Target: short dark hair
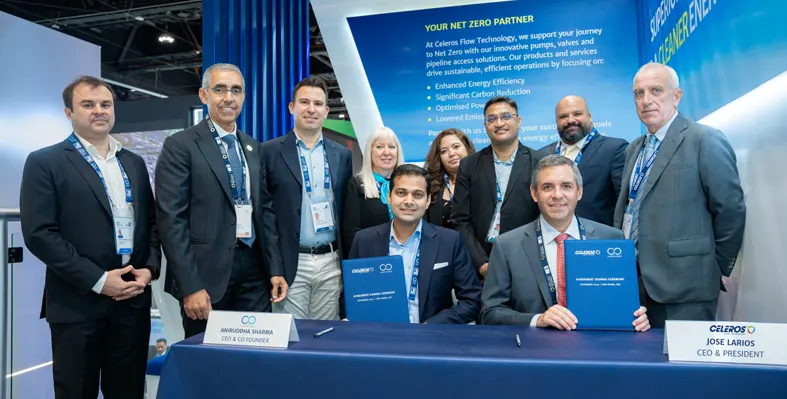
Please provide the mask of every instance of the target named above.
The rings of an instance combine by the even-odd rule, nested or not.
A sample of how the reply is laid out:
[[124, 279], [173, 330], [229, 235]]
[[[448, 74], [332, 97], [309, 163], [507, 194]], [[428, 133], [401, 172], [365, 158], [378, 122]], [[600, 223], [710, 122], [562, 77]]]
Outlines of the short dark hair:
[[309, 76], [296, 84], [293, 90], [292, 95], [292, 100], [290, 101], [295, 101], [297, 91], [303, 87], [313, 87], [321, 89], [325, 93], [327, 101], [328, 93], [328, 87], [326, 82], [321, 78], [317, 77]]
[[423, 177], [426, 183], [426, 189], [427, 195], [429, 191], [430, 181], [427, 170], [419, 166], [411, 164], [402, 164], [395, 168], [393, 172], [390, 177], [390, 193], [395, 189], [396, 182], [396, 178], [402, 176], [419, 176]]
[[493, 105], [499, 103], [505, 103], [514, 108], [517, 113], [518, 111], [518, 107], [516, 101], [509, 97], [503, 96], [497, 96], [487, 101], [485, 105], [483, 111], [485, 115], [488, 108]]
[[80, 76], [69, 84], [63, 91], [62, 96], [65, 107], [73, 111], [73, 92], [76, 87], [83, 84], [89, 85], [92, 88], [102, 86], [108, 89], [110, 92], [114, 101], [115, 97], [115, 93], [109, 84], [103, 80], [99, 78], [91, 76]]
[[576, 184], [579, 188], [583, 186], [583, 181], [582, 176], [575, 162], [569, 158], [556, 154], [550, 154], [540, 160], [532, 171], [531, 186], [537, 190], [538, 190], [538, 179], [540, 172], [546, 167], [569, 166], [572, 168]]
[[164, 338], [161, 338], [157, 339], [156, 343], [163, 342], [161, 343], [167, 344], [167, 340]]

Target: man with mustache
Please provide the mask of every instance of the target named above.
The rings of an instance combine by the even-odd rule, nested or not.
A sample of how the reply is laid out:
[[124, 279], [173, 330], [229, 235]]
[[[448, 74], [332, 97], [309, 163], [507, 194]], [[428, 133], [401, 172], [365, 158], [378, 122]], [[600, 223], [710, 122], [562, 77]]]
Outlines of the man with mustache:
[[350, 150], [323, 136], [322, 125], [329, 112], [327, 104], [327, 84], [319, 78], [307, 77], [294, 87], [289, 109], [294, 118], [294, 130], [279, 138], [267, 141], [262, 146], [263, 156], [267, 170], [267, 183], [271, 192], [281, 238], [284, 276], [290, 288], [287, 298], [282, 302], [274, 304], [273, 312], [293, 314], [297, 319], [338, 319], [343, 312], [340, 306], [340, 297], [342, 292], [341, 259], [342, 237], [338, 222], [342, 217], [346, 186], [352, 174], [352, 158]]
[[160, 269], [160, 250], [156, 227], [154, 199], [144, 159], [124, 148], [110, 133], [115, 123], [114, 98], [111, 86], [99, 78], [84, 75], [70, 84], [62, 92], [66, 117], [71, 121], [73, 133], [62, 142], [31, 153], [26, 161], [22, 178], [20, 205], [22, 232], [27, 249], [47, 266], [41, 317], [45, 317], [50, 326], [55, 398], [97, 398], [100, 384], [104, 397], [138, 399], [144, 396], [146, 364], [150, 331], [151, 280], [158, 278]]
[[284, 279], [276, 220], [266, 182], [266, 169], [258, 142], [238, 128], [236, 120], [242, 109], [245, 97], [245, 81], [238, 67], [230, 64], [215, 64], [204, 71], [199, 97], [208, 108], [208, 117], [196, 125], [166, 138], [156, 169], [156, 188], [157, 216], [163, 248], [167, 261], [166, 291], [181, 301], [183, 324], [186, 338], [204, 332], [211, 309], [222, 310], [266, 312], [271, 311], [271, 302], [281, 302], [287, 295], [287, 284]]
[[633, 91], [637, 112], [648, 133], [633, 141], [627, 150], [622, 189], [617, 203], [614, 222], [636, 244], [638, 265], [644, 290], [643, 301], [650, 310], [654, 327], [664, 327], [666, 320], [715, 320], [718, 296], [723, 286], [721, 278], [731, 274], [742, 244], [745, 225], [746, 207], [738, 173], [735, 153], [723, 133], [711, 127], [695, 123], [676, 110], [682, 96], [677, 73], [671, 67], [656, 63], [649, 63], [640, 68], [634, 78]]
[[[583, 197], [583, 183], [581, 174], [573, 161], [563, 156], [553, 154], [541, 159], [534, 170], [530, 189], [532, 198], [538, 205], [542, 215], [533, 222], [499, 236], [495, 243], [491, 254], [489, 271], [482, 295], [483, 305], [481, 320], [483, 324], [534, 326], [541, 328], [553, 328], [561, 330], [574, 330], [581, 323], [566, 306], [565, 249], [565, 240], [622, 239], [623, 235], [620, 230], [575, 216], [576, 203]], [[632, 324], [636, 331], [647, 331], [650, 327], [644, 306], [632, 310]]]
[[628, 144], [625, 140], [601, 135], [594, 129], [592, 117], [586, 102], [582, 97], [572, 95], [564, 98], [557, 104], [555, 111], [556, 124], [560, 139], [539, 150], [541, 155], [558, 154], [565, 156], [574, 161], [584, 177], [583, 196], [577, 207], [576, 213], [580, 216], [612, 227], [615, 206], [620, 192], [625, 155]]
[[[422, 220], [430, 202], [428, 191], [429, 184], [428, 171], [416, 165], [406, 164], [396, 167], [390, 178], [391, 186], [388, 197], [393, 215], [392, 222], [361, 230], [355, 236], [349, 255], [349, 259], [401, 255], [404, 261], [404, 275], [408, 296], [408, 307], [411, 323], [449, 324], [467, 324], [476, 320], [480, 309], [480, 286], [463, 239], [457, 232], [433, 225]], [[457, 303], [453, 304], [452, 289], [456, 293]]]
[[519, 133], [521, 122], [516, 101], [507, 97], [495, 97], [486, 102], [484, 109], [484, 126], [492, 144], [474, 154], [462, 159], [457, 177], [451, 219], [466, 241], [476, 269], [482, 278], [486, 275], [488, 267], [488, 257], [494, 241], [498, 235], [531, 222], [538, 216], [538, 208], [534, 203], [521, 200], [529, 195], [530, 176], [533, 168], [540, 158], [535, 151], [519, 142]]

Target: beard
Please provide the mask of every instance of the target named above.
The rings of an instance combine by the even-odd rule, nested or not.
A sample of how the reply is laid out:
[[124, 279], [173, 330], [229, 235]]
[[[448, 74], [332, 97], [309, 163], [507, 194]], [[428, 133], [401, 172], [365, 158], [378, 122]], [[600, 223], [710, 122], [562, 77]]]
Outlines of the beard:
[[[588, 135], [592, 130], [592, 124], [582, 124], [578, 122], [574, 122], [564, 126], [562, 129], [559, 129], [559, 133], [561, 140], [565, 143], [570, 145], [574, 144], [582, 139]], [[575, 130], [570, 130], [571, 127], [579, 127]]]

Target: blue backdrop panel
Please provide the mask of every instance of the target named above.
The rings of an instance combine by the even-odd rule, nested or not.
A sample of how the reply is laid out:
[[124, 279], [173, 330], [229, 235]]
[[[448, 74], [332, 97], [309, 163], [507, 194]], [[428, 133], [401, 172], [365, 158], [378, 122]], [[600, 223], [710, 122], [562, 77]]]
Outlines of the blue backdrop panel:
[[755, 2], [728, 0], [638, 0], [638, 29], [641, 63], [655, 61], [667, 64], [676, 69], [685, 93], [680, 105], [681, 112], [696, 120], [700, 119], [783, 72], [787, 69], [787, 29], [783, 18], [787, 13], [787, 0], [763, 0]]
[[[442, 129], [457, 127], [468, 133], [478, 149], [489, 143], [483, 124], [483, 104], [494, 95], [508, 95], [516, 100], [523, 120], [519, 138], [526, 145], [537, 149], [556, 139], [554, 107], [562, 97], [572, 94], [584, 96], [588, 101], [595, 123], [604, 122], [599, 128], [602, 133], [631, 140], [640, 134], [641, 128], [634, 109], [631, 85], [637, 66], [637, 42], [636, 3], [628, 0], [567, 1], [551, 0], [542, 2], [522, 1], [450, 7], [348, 18], [349, 25], [383, 122], [394, 130], [401, 139], [406, 161], [422, 161], [433, 137]], [[532, 23], [501, 23], [495, 18], [532, 16]], [[464, 68], [464, 73], [429, 77], [429, 71], [449, 71]], [[600, 30], [601, 34], [576, 36], [577, 30]], [[436, 61], [451, 61], [451, 66], [427, 64]], [[550, 36], [562, 31], [573, 35], [561, 38]], [[505, 57], [491, 63], [487, 61], [489, 56]], [[564, 62], [579, 63], [585, 60], [589, 65], [568, 65]], [[444, 24], [445, 28], [433, 30], [428, 26]], [[501, 66], [503, 70], [487, 70], [490, 65]], [[491, 26], [472, 22], [488, 20]], [[577, 52], [561, 56], [562, 51]], [[445, 88], [444, 84], [463, 86]], [[469, 60], [470, 64], [454, 64]]]
[[309, 0], [203, 0], [203, 70], [216, 63], [231, 63], [239, 66], [246, 80], [245, 110], [238, 119], [239, 128], [262, 142], [283, 135], [294, 127], [288, 108], [292, 87], [309, 74]]

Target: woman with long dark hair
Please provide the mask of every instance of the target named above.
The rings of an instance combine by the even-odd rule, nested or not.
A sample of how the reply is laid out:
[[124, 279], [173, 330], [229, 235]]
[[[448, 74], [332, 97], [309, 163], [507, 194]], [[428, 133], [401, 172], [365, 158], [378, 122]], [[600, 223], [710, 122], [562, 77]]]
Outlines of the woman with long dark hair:
[[451, 207], [456, 179], [461, 159], [476, 152], [475, 148], [468, 136], [459, 129], [450, 128], [440, 132], [430, 146], [424, 165], [429, 174], [430, 182], [429, 192], [431, 201], [428, 211], [425, 216], [426, 220], [433, 224], [452, 229], [456, 227], [450, 222]]

